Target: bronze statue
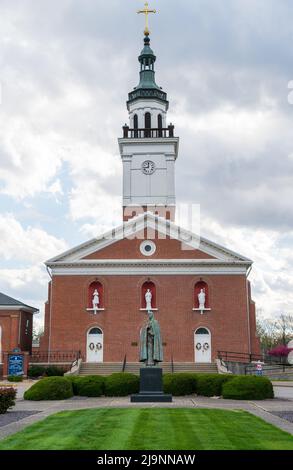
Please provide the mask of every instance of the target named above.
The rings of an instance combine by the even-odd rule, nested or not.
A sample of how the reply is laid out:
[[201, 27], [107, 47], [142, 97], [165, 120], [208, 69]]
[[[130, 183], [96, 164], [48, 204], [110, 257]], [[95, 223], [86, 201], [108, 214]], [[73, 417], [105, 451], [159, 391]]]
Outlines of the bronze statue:
[[148, 311], [148, 320], [141, 330], [140, 339], [140, 362], [144, 362], [148, 367], [154, 367], [158, 363], [163, 361], [163, 352], [161, 336], [159, 322], [155, 319], [152, 311]]

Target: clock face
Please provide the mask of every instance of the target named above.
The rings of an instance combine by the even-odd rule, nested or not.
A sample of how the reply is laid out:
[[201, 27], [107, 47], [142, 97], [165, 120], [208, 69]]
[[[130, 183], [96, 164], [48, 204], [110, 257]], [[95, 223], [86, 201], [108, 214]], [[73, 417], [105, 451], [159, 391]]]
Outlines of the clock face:
[[143, 161], [142, 168], [142, 172], [147, 175], [150, 175], [154, 173], [156, 168], [155, 165], [156, 164], [152, 161], [148, 160], [144, 162]]

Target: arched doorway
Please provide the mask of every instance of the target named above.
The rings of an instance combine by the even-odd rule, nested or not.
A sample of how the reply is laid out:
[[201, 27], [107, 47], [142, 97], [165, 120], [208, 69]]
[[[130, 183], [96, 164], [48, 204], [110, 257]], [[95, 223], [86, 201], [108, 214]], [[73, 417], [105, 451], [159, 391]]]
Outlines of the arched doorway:
[[103, 362], [103, 334], [102, 330], [98, 327], [93, 327], [88, 331], [87, 336], [87, 362], [94, 363], [99, 363]]
[[195, 332], [194, 338], [195, 356], [195, 362], [198, 363], [211, 363], [211, 336], [210, 331], [206, 328], [200, 327], [202, 328], [198, 328]]

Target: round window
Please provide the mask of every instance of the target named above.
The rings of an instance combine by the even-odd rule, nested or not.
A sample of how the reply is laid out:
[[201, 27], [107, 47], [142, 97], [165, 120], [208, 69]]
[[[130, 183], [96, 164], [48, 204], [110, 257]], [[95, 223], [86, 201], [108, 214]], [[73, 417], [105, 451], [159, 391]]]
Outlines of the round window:
[[155, 253], [156, 249], [156, 246], [154, 242], [150, 241], [145, 241], [141, 243], [140, 248], [141, 253], [145, 256], [151, 256]]

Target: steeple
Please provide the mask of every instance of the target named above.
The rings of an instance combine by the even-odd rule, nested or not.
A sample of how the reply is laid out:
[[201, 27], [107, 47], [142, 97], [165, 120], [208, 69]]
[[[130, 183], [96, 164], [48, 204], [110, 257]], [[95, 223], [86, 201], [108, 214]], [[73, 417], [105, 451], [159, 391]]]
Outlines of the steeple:
[[144, 32], [144, 46], [138, 58], [140, 65], [140, 77], [139, 84], [129, 93], [127, 105], [130, 123], [123, 126], [123, 137], [118, 139], [123, 168], [123, 219], [127, 220], [142, 212], [152, 212], [168, 219], [174, 220], [175, 212], [175, 164], [178, 154], [179, 138], [174, 136], [174, 126], [167, 123], [167, 113], [169, 106], [166, 93], [157, 84], [155, 78], [155, 67], [156, 57], [150, 45], [150, 32], [148, 26], [148, 15], [156, 10], [149, 10], [147, 3], [145, 9], [138, 12], [146, 14], [146, 24]]
[[138, 86], [133, 89], [135, 90], [129, 93], [129, 98], [127, 104], [129, 111], [129, 105], [136, 100], [141, 99], [157, 99], [161, 101], [167, 105], [166, 110], [167, 110], [169, 104], [167, 100], [167, 94], [156, 84], [155, 77], [155, 67], [156, 57], [153, 51], [150, 46], [150, 39], [149, 32], [145, 30], [144, 46], [138, 59], [140, 63], [140, 81]]

